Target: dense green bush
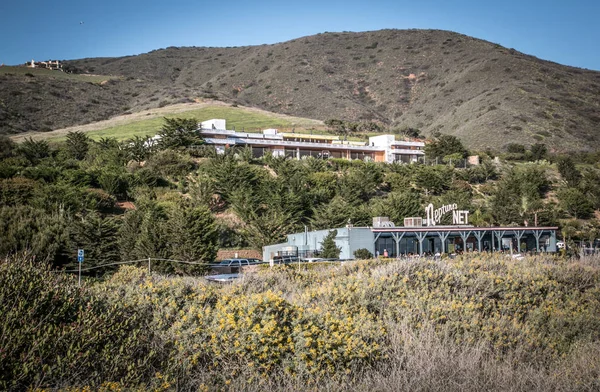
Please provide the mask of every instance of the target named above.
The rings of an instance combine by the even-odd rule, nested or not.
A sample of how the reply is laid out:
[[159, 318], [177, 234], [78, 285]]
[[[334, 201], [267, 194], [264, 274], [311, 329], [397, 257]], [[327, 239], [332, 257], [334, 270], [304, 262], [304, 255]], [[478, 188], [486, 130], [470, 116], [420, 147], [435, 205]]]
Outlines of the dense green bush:
[[153, 367], [160, 363], [160, 347], [154, 339], [154, 331], [148, 327], [149, 315], [141, 308], [136, 309], [118, 301], [108, 301], [101, 296], [92, 294], [85, 288], [78, 288], [72, 277], [51, 272], [47, 265], [33, 262], [23, 257], [16, 257], [0, 262], [0, 348], [0, 390], [24, 390], [30, 387], [42, 388], [71, 387], [88, 385], [97, 386], [106, 381], [120, 382], [124, 385], [135, 385], [150, 379]]
[[360, 260], [364, 260], [373, 258], [373, 255], [368, 249], [364, 248], [360, 248], [362, 249], [358, 249], [353, 253], [356, 259]]

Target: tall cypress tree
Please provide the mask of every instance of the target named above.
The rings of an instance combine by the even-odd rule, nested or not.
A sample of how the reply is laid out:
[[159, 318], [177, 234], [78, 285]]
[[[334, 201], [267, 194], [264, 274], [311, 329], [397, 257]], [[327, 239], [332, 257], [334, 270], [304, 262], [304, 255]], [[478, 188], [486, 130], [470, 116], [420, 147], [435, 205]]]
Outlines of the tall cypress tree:
[[67, 140], [66, 142], [67, 150], [72, 157], [78, 160], [81, 160], [85, 158], [87, 154], [89, 149], [90, 141], [89, 137], [79, 130], [75, 132], [69, 132], [67, 135]]
[[209, 209], [205, 207], [196, 207], [183, 205], [178, 208], [174, 208], [170, 213], [167, 227], [171, 257], [179, 260], [208, 263], [215, 260], [218, 248], [218, 231], [216, 223]]
[[337, 230], [331, 230], [321, 243], [321, 257], [326, 258], [338, 258], [341, 252], [341, 248], [336, 246], [335, 241], [337, 234]]
[[117, 238], [120, 220], [113, 217], [103, 217], [95, 212], [91, 212], [82, 216], [74, 228], [73, 241], [77, 248], [85, 250], [85, 262], [87, 266], [97, 266], [111, 263], [120, 260], [119, 249]]

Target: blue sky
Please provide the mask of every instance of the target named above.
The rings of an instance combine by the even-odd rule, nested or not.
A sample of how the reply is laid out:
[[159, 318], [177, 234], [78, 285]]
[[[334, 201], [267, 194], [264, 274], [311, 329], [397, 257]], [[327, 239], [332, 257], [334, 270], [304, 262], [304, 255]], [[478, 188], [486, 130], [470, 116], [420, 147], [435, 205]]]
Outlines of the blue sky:
[[111, 57], [138, 54], [170, 46], [239, 46], [275, 43], [324, 32], [365, 31], [385, 29], [428, 28], [450, 30], [497, 43], [546, 60], [600, 71], [600, 0], [543, 1], [533, 0], [507, 0], [490, 2], [486, 0], [438, 1], [373, 0], [369, 1], [296, 1], [292, 0], [264, 1], [204, 1], [175, 0], [156, 2], [152, 0], [46, 1], [33, 0], [20, 2], [5, 0], [0, 3], [0, 63], [12, 65], [31, 60], [70, 59], [89, 57]]

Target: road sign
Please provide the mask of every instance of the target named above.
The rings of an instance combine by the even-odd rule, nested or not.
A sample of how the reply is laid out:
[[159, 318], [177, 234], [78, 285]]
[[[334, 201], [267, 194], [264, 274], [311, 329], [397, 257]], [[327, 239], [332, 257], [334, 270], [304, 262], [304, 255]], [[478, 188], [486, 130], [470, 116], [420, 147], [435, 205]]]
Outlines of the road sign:
[[84, 250], [82, 249], [78, 249], [78, 262], [81, 263], [84, 261]]

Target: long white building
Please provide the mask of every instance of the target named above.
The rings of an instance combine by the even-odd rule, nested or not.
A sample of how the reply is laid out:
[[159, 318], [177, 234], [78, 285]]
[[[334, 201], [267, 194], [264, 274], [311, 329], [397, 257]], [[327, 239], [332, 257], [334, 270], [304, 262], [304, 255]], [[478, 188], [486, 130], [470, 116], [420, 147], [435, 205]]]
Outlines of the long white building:
[[226, 129], [226, 121], [222, 119], [212, 119], [201, 123], [200, 131], [206, 143], [215, 146], [218, 152], [224, 152], [226, 148], [237, 146], [251, 147], [254, 157], [260, 157], [270, 152], [275, 156], [284, 156], [299, 159], [309, 156], [320, 158], [336, 158], [368, 160], [378, 162], [403, 162], [407, 163], [416, 162], [418, 158], [424, 155], [424, 142], [417, 141], [396, 140], [394, 135], [382, 135], [369, 138], [369, 142], [361, 142], [340, 140], [340, 136], [304, 134], [284, 132], [279, 132], [275, 129], [268, 129], [260, 133], [239, 132]]

